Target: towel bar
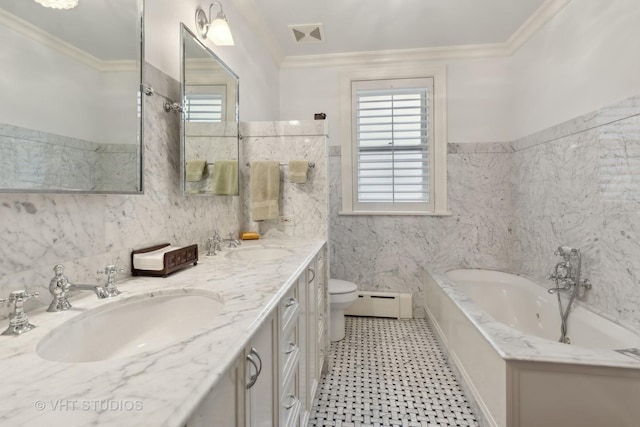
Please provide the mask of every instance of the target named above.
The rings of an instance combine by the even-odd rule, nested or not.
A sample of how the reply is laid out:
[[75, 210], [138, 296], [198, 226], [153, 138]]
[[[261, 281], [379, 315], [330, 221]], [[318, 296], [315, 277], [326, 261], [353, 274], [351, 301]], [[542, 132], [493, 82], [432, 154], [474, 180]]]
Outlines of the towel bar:
[[[309, 164], [309, 168], [314, 168], [315, 166], [315, 162], [311, 162], [310, 160]], [[283, 162], [279, 163], [280, 166], [288, 166], [288, 163], [281, 163]], [[250, 162], [246, 162], [246, 166], [249, 167], [250, 167]]]

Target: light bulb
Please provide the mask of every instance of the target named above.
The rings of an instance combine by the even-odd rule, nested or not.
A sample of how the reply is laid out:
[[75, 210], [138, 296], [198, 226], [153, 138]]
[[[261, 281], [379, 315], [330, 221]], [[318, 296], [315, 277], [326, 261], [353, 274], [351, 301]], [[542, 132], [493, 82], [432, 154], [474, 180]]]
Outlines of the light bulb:
[[214, 44], [218, 46], [234, 46], [234, 41], [227, 21], [216, 17], [210, 25], [209, 33], [209, 37]]

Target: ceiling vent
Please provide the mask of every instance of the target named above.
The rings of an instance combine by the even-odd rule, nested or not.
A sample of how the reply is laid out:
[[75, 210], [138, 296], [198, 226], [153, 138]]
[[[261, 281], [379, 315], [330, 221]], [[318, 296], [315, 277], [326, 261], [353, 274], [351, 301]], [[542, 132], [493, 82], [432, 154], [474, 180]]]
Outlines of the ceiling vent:
[[324, 38], [325, 38], [323, 26], [322, 24], [303, 24], [299, 25], [288, 25], [291, 32], [293, 39], [296, 43], [315, 43], [324, 42]]

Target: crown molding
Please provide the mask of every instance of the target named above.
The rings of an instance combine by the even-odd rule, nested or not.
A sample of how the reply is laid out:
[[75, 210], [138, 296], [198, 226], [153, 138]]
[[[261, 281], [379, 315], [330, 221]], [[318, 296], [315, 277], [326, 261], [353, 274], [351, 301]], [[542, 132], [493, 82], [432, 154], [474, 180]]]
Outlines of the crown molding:
[[0, 8], [0, 24], [19, 34], [20, 34], [46, 47], [50, 48], [75, 60], [93, 68], [101, 72], [116, 71], [132, 71], [137, 69], [137, 62], [134, 60], [125, 60], [103, 61], [63, 40], [20, 18]]
[[281, 64], [281, 68], [298, 68], [328, 66], [340, 66], [393, 63], [402, 62], [414, 62], [456, 59], [467, 59], [506, 56], [510, 53], [505, 44], [494, 44], [468, 45], [448, 47], [424, 48], [393, 50], [358, 52], [296, 56], [286, 56]]
[[568, 4], [572, 0], [546, 0], [511, 36], [506, 43], [509, 50], [509, 55], [511, 55], [521, 48], [527, 41]]
[[281, 68], [298, 68], [378, 64], [404, 62], [416, 62], [461, 59], [475, 59], [510, 56], [521, 47], [554, 16], [572, 0], [546, 0], [510, 37], [506, 42], [499, 43], [411, 49], [341, 53], [312, 55], [286, 56], [280, 63]]

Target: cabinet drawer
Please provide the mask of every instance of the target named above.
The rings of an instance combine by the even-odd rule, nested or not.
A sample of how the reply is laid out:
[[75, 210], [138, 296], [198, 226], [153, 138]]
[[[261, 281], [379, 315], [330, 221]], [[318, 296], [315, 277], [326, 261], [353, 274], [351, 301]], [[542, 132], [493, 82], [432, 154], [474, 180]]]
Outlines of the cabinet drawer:
[[300, 402], [297, 391], [298, 386], [297, 369], [297, 365], [283, 389], [280, 401], [280, 424], [283, 426], [290, 427], [297, 426], [298, 422], [300, 407]]
[[282, 325], [282, 331], [288, 329], [289, 325], [292, 320], [297, 319], [298, 312], [299, 308], [299, 302], [297, 296], [297, 286], [293, 286], [285, 295], [281, 300], [279, 309], [280, 313], [280, 325]]

